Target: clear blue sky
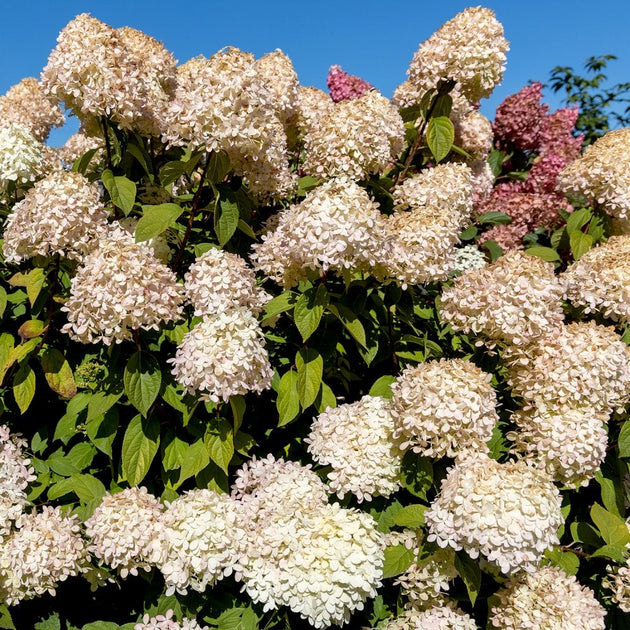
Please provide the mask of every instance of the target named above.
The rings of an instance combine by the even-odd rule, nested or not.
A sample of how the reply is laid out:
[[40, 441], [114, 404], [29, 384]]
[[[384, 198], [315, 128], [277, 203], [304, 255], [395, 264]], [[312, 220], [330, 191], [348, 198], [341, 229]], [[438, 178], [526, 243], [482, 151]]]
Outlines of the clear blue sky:
[[[106, 0], [99, 2], [32, 0], [28, 2], [2, 2], [2, 36], [0, 40], [0, 94], [26, 76], [39, 76], [61, 28], [78, 13], [87, 12], [115, 27], [127, 25], [140, 29], [165, 43], [181, 63], [198, 54], [210, 55], [226, 45], [232, 45], [259, 55], [279, 47], [291, 57], [302, 84], [326, 88], [325, 81], [329, 65], [340, 64], [343, 69], [366, 79], [388, 96], [404, 80], [407, 66], [419, 44], [455, 14], [476, 2], [446, 1], [332, 1], [198, 0], [179, 3], [161, 0]], [[610, 66], [610, 76], [614, 83], [630, 81], [630, 2], [626, 0], [573, 1], [533, 0], [523, 2], [505, 1], [487, 1], [482, 5], [493, 9], [502, 23], [511, 46], [503, 83], [482, 106], [483, 113], [491, 118], [496, 107], [505, 96], [516, 91], [530, 80], [546, 80], [553, 65], [569, 65], [580, 69], [586, 56], [612, 53], [620, 58]], [[61, 131], [51, 138], [53, 145], [69, 133]], [[558, 100], [549, 95], [548, 102], [558, 107]]]

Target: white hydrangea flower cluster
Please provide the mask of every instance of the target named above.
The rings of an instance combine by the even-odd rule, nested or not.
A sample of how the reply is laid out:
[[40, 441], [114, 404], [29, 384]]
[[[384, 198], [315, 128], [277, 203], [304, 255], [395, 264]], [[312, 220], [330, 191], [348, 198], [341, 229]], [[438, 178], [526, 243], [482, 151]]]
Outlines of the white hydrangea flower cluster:
[[54, 595], [58, 583], [88, 570], [89, 555], [80, 530], [77, 516], [64, 516], [59, 507], [44, 506], [40, 512], [25, 513], [20, 516], [13, 531], [3, 539], [0, 545], [0, 600], [9, 605], [14, 605], [25, 599], [30, 599], [48, 593]]
[[320, 119], [325, 115], [329, 114], [331, 110], [335, 107], [335, 104], [327, 93], [317, 88], [309, 86], [300, 86], [298, 96], [297, 120], [296, 123], [299, 136], [303, 139], [317, 126]]
[[86, 534], [90, 540], [89, 550], [99, 562], [119, 571], [123, 578], [130, 574], [137, 575], [139, 568], [149, 572], [151, 565], [162, 563], [165, 551], [164, 544], [164, 526], [162, 517], [163, 509], [159, 501], [143, 487], [132, 487], [115, 494], [107, 494], [91, 516], [85, 523]]
[[331, 270], [342, 274], [347, 270], [371, 272], [380, 260], [380, 243], [382, 238], [384, 221], [377, 203], [370, 199], [366, 191], [350, 179], [338, 178], [326, 182], [309, 193], [303, 201], [281, 212], [273, 218], [262, 243], [253, 245], [252, 259], [256, 268], [278, 283], [288, 288], [307, 278], [309, 271], [323, 274]]
[[575, 409], [567, 408], [545, 412], [535, 408], [527, 411], [520, 410], [513, 414], [511, 420], [518, 426], [518, 431], [508, 432], [507, 437], [514, 442], [514, 448], [537, 467], [545, 471], [556, 480], [567, 486], [586, 486], [598, 470], [606, 455], [608, 436], [604, 426], [609, 416], [589, 409]]
[[362, 180], [372, 173], [381, 173], [393, 162], [404, 147], [405, 133], [404, 123], [396, 107], [386, 98], [379, 93], [373, 90], [356, 99], [341, 101], [320, 117], [304, 139], [305, 148], [304, 169], [314, 176], [320, 178], [347, 177], [354, 180]]
[[243, 510], [243, 522], [248, 526], [248, 541], [241, 558], [243, 587], [253, 601], [263, 603], [265, 611], [286, 605], [317, 629], [347, 622], [353, 611], [362, 609], [366, 599], [375, 596], [382, 576], [383, 543], [370, 514], [326, 504], [325, 485], [308, 468], [269, 457], [246, 465], [238, 477], [234, 492]]
[[626, 613], [630, 613], [630, 561], [627, 561], [625, 565], [616, 568], [608, 567], [608, 571], [606, 576], [602, 582], [603, 586], [612, 592], [612, 601], [617, 604], [621, 611]]
[[502, 78], [505, 69], [506, 53], [509, 48], [502, 25], [497, 21], [494, 13], [489, 8], [475, 7], [466, 9], [447, 22], [419, 47], [412, 60], [408, 72], [408, 80], [397, 89], [394, 98], [400, 105], [409, 105], [420, 102], [421, 97], [428, 89], [436, 87], [440, 79], [451, 79], [456, 81], [456, 89], [470, 101], [474, 102], [490, 95]]
[[508, 367], [508, 382], [514, 394], [522, 399], [528, 407], [532, 405], [542, 412], [551, 411], [562, 412], [566, 409], [583, 409], [588, 413], [609, 414], [616, 409], [622, 410], [630, 398], [630, 350], [612, 327], [601, 326], [591, 322], [576, 322], [553, 328], [533, 342], [523, 347], [508, 347], [502, 357]]
[[485, 373], [470, 361], [459, 359], [441, 359], [406, 368], [391, 386], [393, 394], [392, 403], [395, 425], [394, 438], [400, 441], [400, 448], [404, 450], [411, 447], [414, 451], [430, 457], [453, 457], [464, 451], [489, 452], [486, 443], [490, 440], [494, 426], [498, 420], [496, 394], [491, 385], [491, 374]]
[[466, 246], [456, 249], [455, 256], [455, 266], [453, 271], [462, 274], [468, 271], [485, 267], [488, 263], [485, 254], [475, 245], [466, 245]]
[[450, 324], [457, 331], [479, 334], [492, 343], [503, 342], [515, 345], [526, 344], [563, 322], [562, 302], [563, 286], [554, 273], [553, 264], [517, 250], [512, 250], [485, 267], [467, 272], [454, 280], [453, 286], [443, 291], [441, 316], [443, 321]]
[[36, 479], [33, 468], [29, 466], [31, 460], [23, 456], [23, 449], [28, 445], [25, 441], [11, 434], [9, 428], [3, 424], [0, 428], [0, 539], [11, 531], [12, 522], [18, 519], [28, 502], [25, 490], [30, 482]]
[[12, 181], [18, 186], [35, 180], [40, 174], [44, 165], [44, 148], [28, 128], [19, 125], [13, 124], [0, 128], [0, 190], [5, 191]]
[[273, 373], [265, 346], [264, 336], [258, 322], [248, 309], [238, 306], [208, 315], [187, 334], [177, 349], [175, 357], [166, 361], [173, 364], [172, 372], [176, 380], [184, 386], [188, 392], [199, 396], [200, 400], [219, 402], [222, 398], [226, 403], [232, 395], [243, 395], [249, 391], [260, 392], [269, 388]]
[[586, 314], [596, 312], [616, 322], [630, 323], [630, 234], [610, 237], [608, 241], [597, 246], [588, 251], [577, 261], [570, 265], [563, 275], [566, 285], [565, 297], [575, 306], [583, 307]]
[[256, 284], [256, 278], [254, 270], [248, 266], [246, 261], [239, 256], [219, 249], [210, 249], [197, 258], [186, 273], [184, 286], [187, 300], [192, 304], [195, 310], [195, 316], [202, 316], [216, 313], [240, 306], [249, 309], [253, 315], [258, 315], [272, 297]]
[[242, 544], [241, 539], [244, 535], [244, 530], [238, 520], [237, 511], [234, 499], [228, 495], [207, 489], [198, 489], [187, 492], [169, 504], [163, 515], [163, 532], [165, 551], [159, 567], [164, 577], [167, 589], [165, 594], [170, 595], [175, 592], [186, 594], [189, 588], [200, 593], [223, 577], [231, 574], [238, 561], [238, 550]]
[[630, 218], [630, 127], [611, 131], [586, 148], [583, 155], [565, 167], [558, 177], [558, 188], [567, 195], [584, 197], [587, 203], [596, 205], [612, 216], [621, 220]]
[[161, 323], [179, 319], [182, 313], [183, 287], [177, 283], [175, 274], [154, 256], [152, 248], [147, 243], [134, 243], [114, 238], [101, 241], [96, 249], [86, 256], [72, 281], [70, 297], [61, 309], [67, 313], [68, 322], [61, 330], [75, 340], [84, 343], [102, 342], [108, 345], [132, 338], [133, 331], [141, 328], [158, 330]]
[[363, 396], [359, 401], [340, 405], [334, 409], [329, 408], [313, 421], [310, 432], [305, 441], [312, 456], [319, 464], [332, 466], [332, 470], [327, 475], [331, 490], [343, 499], [346, 493], [353, 493], [359, 501], [371, 501], [374, 495], [388, 496], [397, 490], [400, 485], [401, 453], [393, 437], [394, 425], [390, 401], [381, 397]]
[[39, 142], [45, 142], [52, 128], [61, 126], [65, 120], [63, 113], [60, 107], [45, 96], [40, 83], [36, 78], [28, 77], [11, 87], [4, 96], [0, 97], [0, 126], [4, 127], [13, 124], [28, 129]]
[[504, 630], [537, 630], [543, 628], [562, 628], [562, 630], [604, 630], [606, 612], [596, 599], [592, 590], [579, 584], [575, 577], [554, 566], [544, 566], [531, 573], [522, 573], [510, 579], [504, 587], [497, 592], [500, 603], [492, 608], [490, 619], [492, 627]]
[[173, 619], [174, 613], [171, 608], [163, 615], [158, 615], [151, 618], [149, 614], [145, 614], [141, 623], [136, 623], [133, 630], [210, 630], [208, 626], [202, 626], [195, 620], [191, 620], [185, 617], [179, 622]]
[[38, 255], [47, 256], [57, 255], [79, 260], [93, 246], [92, 242], [103, 236], [107, 228], [108, 211], [100, 201], [99, 189], [95, 183], [90, 183], [82, 174], [63, 170], [54, 172], [37, 182], [27, 193], [24, 199], [15, 205], [7, 220], [4, 234], [3, 253], [7, 262], [18, 262]]
[[450, 546], [456, 550], [464, 549], [473, 559], [481, 554], [508, 575], [522, 569], [531, 571], [549, 548], [558, 543], [557, 529], [564, 521], [561, 511], [561, 497], [551, 478], [544, 472], [531, 467], [524, 460], [502, 464], [483, 454], [471, 455], [457, 461], [442, 482], [440, 493], [424, 515], [430, 532], [427, 540], [436, 541], [441, 548]]
[[491, 122], [477, 110], [472, 108], [467, 108], [463, 111], [454, 111], [453, 120], [455, 131], [455, 145], [461, 148], [470, 154], [472, 161], [482, 161], [486, 160], [493, 146], [494, 138]]
[[255, 62], [257, 71], [265, 86], [273, 96], [274, 106], [276, 114], [283, 124], [288, 134], [295, 125], [298, 112], [300, 87], [297, 74], [289, 57], [279, 49], [264, 55]]
[[[115, 220], [108, 224], [106, 232], [102, 239], [111, 242], [116, 241], [122, 243], [135, 244], [135, 232], [140, 219], [128, 217], [120, 220]], [[154, 257], [166, 265], [172, 257], [172, 252], [165, 232], [141, 243], [150, 247]], [[101, 241], [94, 241], [90, 253], [99, 247]]]
[[425, 610], [411, 609], [387, 623], [382, 630], [477, 630], [477, 626], [474, 620], [466, 613], [459, 609], [454, 604], [437, 605]]

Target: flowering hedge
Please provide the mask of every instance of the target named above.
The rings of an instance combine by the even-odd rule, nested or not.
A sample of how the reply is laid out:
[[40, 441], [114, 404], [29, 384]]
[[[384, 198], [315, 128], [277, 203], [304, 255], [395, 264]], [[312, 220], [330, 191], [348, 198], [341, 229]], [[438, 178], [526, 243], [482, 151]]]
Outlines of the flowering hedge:
[[[27, 78], [0, 98], [0, 193], [3, 218], [0, 357], [0, 627], [105, 630], [113, 628], [325, 628], [335, 625], [393, 630], [411, 628], [622, 628], [630, 622], [630, 530], [625, 520], [628, 498], [630, 351], [628, 347], [630, 130], [611, 131], [581, 154], [581, 138], [574, 135], [575, 109], [549, 113], [536, 83], [503, 102], [492, 125], [477, 109], [501, 79], [509, 46], [492, 11], [479, 7], [460, 13], [421, 44], [392, 100], [335, 65], [328, 76], [330, 94], [300, 85], [290, 60], [279, 50], [258, 58], [232, 47], [179, 65], [160, 43], [133, 28], [114, 29], [83, 13], [64, 28], [39, 81]], [[63, 123], [62, 105], [80, 120], [82, 129], [58, 150], [44, 144], [52, 127]]]

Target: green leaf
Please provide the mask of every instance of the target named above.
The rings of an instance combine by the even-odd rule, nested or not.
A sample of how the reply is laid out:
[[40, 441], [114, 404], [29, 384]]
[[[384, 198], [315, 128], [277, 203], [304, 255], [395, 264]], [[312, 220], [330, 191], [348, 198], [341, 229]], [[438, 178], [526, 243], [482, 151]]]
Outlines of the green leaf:
[[500, 212], [493, 211], [491, 212], [487, 212], [479, 216], [477, 220], [478, 224], [488, 224], [495, 225], [502, 224], [506, 225], [512, 222], [512, 218], [508, 215], [504, 213]]
[[592, 507], [590, 512], [591, 518], [599, 530], [600, 533], [607, 545], [616, 546], [625, 545], [630, 543], [630, 531], [625, 523], [624, 519], [606, 510], [596, 502]]
[[230, 169], [230, 160], [228, 155], [224, 151], [220, 150], [220, 151], [212, 153], [209, 158], [209, 162], [206, 174], [207, 180], [215, 184], [218, 184], [224, 180]]
[[41, 291], [45, 280], [45, 273], [43, 268], [35, 268], [27, 274], [27, 281], [25, 287], [31, 308], [33, 307], [35, 302]]
[[123, 211], [125, 215], [129, 214], [133, 208], [136, 195], [136, 184], [124, 176], [114, 176], [111, 170], [107, 169], [102, 173], [101, 179], [104, 186], [107, 190], [113, 203]]
[[246, 409], [246, 402], [243, 396], [237, 395], [232, 395], [230, 398], [230, 404], [234, 421], [233, 428], [235, 434], [238, 432], [242, 424], [244, 416]]
[[368, 395], [373, 396], [379, 396], [385, 398], [392, 398], [393, 394], [391, 390], [391, 384], [396, 381], [396, 377], [389, 375], [384, 375], [375, 381], [368, 393]]
[[317, 187], [320, 183], [320, 180], [308, 175], [299, 178], [298, 183], [298, 187], [297, 194], [300, 196], [304, 196], [310, 191]]
[[139, 163], [152, 183], [154, 180], [150, 155], [141, 146], [130, 143], [127, 146], [127, 150]]
[[294, 420], [300, 414], [300, 399], [298, 393], [297, 385], [298, 379], [297, 374], [294, 370], [290, 370], [283, 375], [280, 381], [276, 403], [276, 407], [279, 414], [279, 421], [278, 426], [282, 426]]
[[238, 205], [233, 201], [229, 199], [221, 199], [215, 213], [215, 218], [214, 228], [220, 245], [223, 246], [228, 242], [235, 232], [238, 226], [239, 218], [239, 212]]
[[84, 474], [73, 474], [68, 480], [72, 485], [73, 490], [82, 503], [87, 503], [101, 499], [108, 492], [102, 482], [92, 475]]
[[107, 621], [94, 621], [83, 626], [81, 630], [118, 630], [122, 627], [116, 623]]
[[196, 475], [208, 465], [210, 461], [210, 455], [206, 444], [203, 439], [200, 439], [187, 447], [183, 458], [178, 485], [187, 479]]
[[427, 500], [427, 493], [433, 483], [433, 467], [430, 459], [408, 451], [403, 458], [401, 470], [401, 479], [405, 488], [412, 494], [424, 500]]
[[429, 148], [435, 159], [438, 163], [448, 155], [453, 145], [455, 134], [453, 123], [447, 116], [439, 116], [430, 119], [426, 131], [426, 138]]
[[47, 348], [41, 354], [39, 358], [43, 369], [46, 380], [51, 389], [62, 397], [68, 399], [72, 398], [77, 392], [77, 388], [72, 370], [68, 362], [60, 351], [53, 348]]
[[301, 405], [305, 409], [314, 403], [319, 391], [321, 385], [323, 372], [323, 360], [319, 352], [311, 348], [303, 348], [298, 351], [295, 359], [295, 363], [297, 370], [297, 389]]
[[189, 447], [189, 444], [178, 438], [174, 437], [164, 448], [163, 458], [162, 463], [164, 470], [176, 470], [180, 468], [184, 460], [185, 453]]
[[474, 605], [480, 590], [481, 582], [481, 571], [477, 562], [470, 558], [466, 552], [461, 551], [456, 553], [455, 563], [455, 567], [459, 575], [464, 582], [472, 605]]
[[101, 451], [112, 458], [112, 446], [118, 429], [119, 423], [118, 413], [115, 408], [107, 411], [106, 413], [87, 422], [86, 427], [86, 432], [91, 442]]
[[138, 351], [131, 356], [126, 366], [124, 374], [124, 389], [130, 401], [134, 406], [143, 416], [147, 415], [160, 390], [161, 380], [161, 374], [158, 362], [153, 356], [145, 352]]
[[570, 234], [570, 246], [573, 256], [576, 261], [580, 259], [582, 255], [590, 249], [593, 243], [593, 238], [590, 234], [585, 234], [580, 231], [576, 231]]
[[88, 425], [93, 419], [102, 418], [105, 413], [120, 399], [122, 392], [108, 392], [100, 391], [93, 394], [89, 401], [88, 406], [87, 419]]
[[616, 489], [615, 484], [611, 479], [604, 477], [601, 470], [598, 470], [595, 475], [596, 481], [600, 484], [602, 501], [606, 509], [620, 517], [623, 516], [624, 506], [624, 501], [623, 497], [619, 496]]
[[620, 432], [618, 440], [619, 456], [625, 458], [630, 457], [630, 420], [627, 420], [623, 425]]
[[526, 253], [532, 256], [535, 256], [549, 262], [562, 261], [557, 251], [553, 249], [548, 247], [539, 246], [535, 246], [525, 250], [525, 254]]
[[[0, 287], [0, 320], [3, 316], [7, 305], [7, 295], [6, 290], [2, 287]], [[1, 617], [0, 619], [0, 624], [1, 622]]]
[[394, 524], [401, 527], [405, 527], [413, 529], [418, 529], [424, 526], [425, 522], [424, 514], [428, 507], [420, 504], [413, 504], [404, 507], [396, 513], [393, 518]]
[[208, 427], [204, 439], [207, 452], [211, 460], [216, 464], [227, 474], [228, 472], [228, 466], [234, 454], [233, 430], [231, 424], [223, 418], [219, 418]]
[[605, 557], [610, 558], [621, 564], [626, 564], [627, 560], [627, 550], [626, 546], [617, 544], [618, 545], [604, 545], [592, 553], [590, 557]]
[[23, 363], [16, 373], [13, 382], [13, 395], [22, 415], [26, 412], [32, 401], [35, 393], [36, 383], [35, 375], [28, 363]]
[[23, 340], [34, 338], [40, 336], [43, 332], [45, 328], [45, 325], [43, 321], [37, 319], [33, 319], [25, 322], [18, 328], [18, 333], [19, 337]]
[[161, 185], [165, 187], [174, 182], [182, 175], [187, 172], [187, 167], [186, 163], [179, 160], [176, 160], [166, 163], [160, 170], [159, 176]]
[[279, 295], [271, 299], [266, 305], [263, 313], [262, 320], [263, 325], [268, 320], [283, 312], [293, 309], [299, 296], [294, 291], [287, 290]]
[[350, 309], [340, 304], [336, 305], [328, 304], [327, 309], [335, 315], [354, 339], [358, 343], [366, 350], [366, 338], [365, 329], [355, 313]]
[[72, 447], [66, 456], [67, 461], [79, 471], [81, 471], [90, 466], [96, 453], [96, 448], [91, 444], [86, 442], [82, 442]]
[[160, 425], [158, 420], [154, 418], [147, 420], [138, 415], [132, 419], [125, 432], [122, 447], [122, 474], [130, 485], [138, 485], [145, 477], [157, 452], [160, 438]]
[[11, 614], [9, 610], [6, 605], [0, 605], [0, 629], [15, 630], [15, 626], [12, 619]]
[[570, 552], [563, 552], [559, 547], [555, 547], [551, 550], [548, 549], [545, 553], [545, 557], [550, 563], [563, 569], [567, 573], [571, 575], [576, 575], [579, 569], [579, 558], [574, 554]]
[[493, 261], [499, 258], [503, 253], [503, 251], [496, 241], [490, 239], [485, 241], [481, 244], [487, 249], [490, 254], [491, 260]]
[[78, 173], [85, 174], [90, 163], [95, 154], [99, 151], [99, 148], [94, 148], [89, 150], [81, 157], [76, 159], [73, 164], [71, 170]]
[[61, 626], [59, 614], [55, 612], [45, 619], [42, 619], [38, 622], [34, 624], [34, 630], [60, 630]]
[[510, 157], [503, 152], [496, 149], [492, 149], [488, 158], [488, 162], [490, 165], [493, 174], [495, 178], [501, 174], [502, 168], [503, 163]]
[[437, 95], [432, 105], [431, 114], [433, 118], [442, 117], [448, 117], [451, 112], [453, 101], [451, 96], [447, 93], [442, 93]]
[[318, 413], [322, 413], [329, 408], [335, 409], [337, 405], [337, 401], [333, 391], [327, 384], [322, 381], [322, 385], [314, 403], [313, 404]]
[[401, 544], [385, 548], [384, 554], [383, 578], [391, 578], [400, 575], [409, 568], [415, 559], [413, 550], [407, 548]]
[[174, 203], [166, 203], [157, 205], [142, 205], [143, 215], [138, 222], [135, 232], [135, 242], [143, 242], [155, 237], [174, 225], [179, 217], [184, 212], [184, 208]]
[[302, 337], [303, 342], [309, 339], [318, 327], [322, 317], [325, 308], [328, 304], [329, 296], [325, 286], [321, 284], [317, 288], [312, 287], [303, 293], [298, 299], [295, 305], [294, 312], [294, 317], [295, 323]]
[[566, 229], [569, 235], [570, 235], [574, 232], [579, 230], [591, 220], [592, 216], [592, 211], [587, 208], [582, 208], [571, 213], [567, 220]]
[[478, 228], [474, 225], [470, 225], [460, 233], [460, 240], [466, 241], [467, 240], [471, 240], [475, 238], [478, 233]]

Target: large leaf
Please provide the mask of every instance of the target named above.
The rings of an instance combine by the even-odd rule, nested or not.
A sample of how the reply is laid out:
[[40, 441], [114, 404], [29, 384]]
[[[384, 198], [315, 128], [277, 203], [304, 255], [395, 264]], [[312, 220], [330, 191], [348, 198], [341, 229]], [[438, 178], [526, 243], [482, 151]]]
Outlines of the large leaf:
[[623, 425], [620, 432], [618, 440], [619, 456], [625, 458], [630, 458], [630, 420], [627, 420]]
[[408, 569], [415, 559], [413, 550], [407, 548], [401, 544], [385, 548], [384, 554], [383, 578], [390, 578], [401, 574]]
[[317, 288], [313, 287], [304, 292], [295, 303], [294, 314], [295, 323], [304, 341], [308, 340], [318, 327], [322, 317], [325, 308], [328, 304], [329, 296], [325, 286], [320, 284]]
[[227, 474], [229, 462], [230, 462], [234, 453], [233, 430], [231, 425], [225, 418], [219, 418], [209, 425], [204, 438], [206, 449], [211, 460], [216, 464]]
[[323, 368], [323, 360], [319, 352], [311, 348], [301, 348], [296, 355], [295, 363], [297, 370], [297, 389], [301, 404], [304, 409], [313, 404], [318, 394], [322, 382]]
[[455, 134], [453, 123], [447, 116], [439, 116], [430, 119], [426, 131], [426, 138], [428, 146], [436, 161], [439, 162], [445, 158], [449, 153], [453, 145]]
[[346, 329], [360, 346], [367, 350], [366, 341], [366, 337], [365, 330], [361, 322], [355, 313], [351, 309], [340, 304], [336, 305], [329, 304], [327, 307], [329, 311], [333, 313], [341, 322]]
[[128, 215], [133, 208], [136, 195], [136, 184], [124, 176], [114, 176], [111, 170], [107, 169], [102, 174], [101, 178], [104, 186], [108, 191], [111, 199], [114, 205], [122, 209], [125, 215]]
[[425, 522], [424, 514], [428, 507], [420, 504], [413, 504], [404, 507], [396, 513], [393, 519], [394, 524], [398, 526], [414, 529], [418, 529], [424, 526]]
[[200, 439], [187, 447], [183, 458], [178, 485], [187, 479], [197, 474], [209, 464], [210, 458], [208, 448], [203, 439]]
[[223, 246], [228, 242], [235, 232], [238, 226], [239, 218], [239, 211], [238, 206], [233, 200], [227, 199], [221, 199], [215, 212], [215, 221], [214, 228], [220, 245]]
[[464, 582], [471, 602], [474, 605], [481, 586], [481, 571], [478, 563], [469, 557], [466, 552], [462, 551], [457, 553], [455, 560], [455, 567], [458, 573]]
[[124, 376], [124, 389], [130, 401], [143, 416], [147, 415], [150, 408], [159, 393], [161, 382], [161, 374], [158, 362], [153, 356], [145, 352], [137, 351], [129, 360], [125, 369]]
[[138, 415], [131, 420], [124, 435], [122, 447], [122, 474], [130, 485], [138, 485], [145, 477], [157, 452], [159, 446], [160, 432], [159, 420], [152, 418], [147, 420]]
[[136, 227], [135, 234], [135, 241], [138, 242], [146, 241], [160, 234], [176, 223], [177, 220], [184, 210], [181, 206], [173, 203], [165, 203], [157, 205], [143, 205], [143, 215], [140, 219]]
[[290, 370], [283, 375], [280, 381], [276, 405], [279, 415], [279, 421], [278, 426], [282, 426], [290, 422], [296, 418], [300, 411], [300, 399], [297, 386], [298, 380], [296, 371]]
[[73, 397], [77, 392], [77, 388], [72, 370], [68, 362], [60, 351], [53, 348], [47, 348], [39, 356], [46, 380], [51, 389], [64, 398], [69, 399]]
[[13, 382], [13, 392], [15, 400], [22, 415], [26, 412], [32, 401], [35, 393], [36, 381], [34, 373], [28, 363], [23, 363], [16, 373]]
[[279, 295], [271, 299], [265, 306], [262, 317], [263, 323], [281, 313], [293, 309], [299, 296], [294, 291], [287, 290]]
[[575, 231], [570, 234], [570, 246], [573, 256], [576, 261], [580, 259], [582, 255], [590, 249], [593, 243], [593, 238], [590, 234], [586, 234], [580, 231]]
[[206, 175], [207, 180], [216, 184], [222, 182], [230, 169], [230, 160], [228, 155], [223, 151], [217, 151], [219, 152], [214, 152], [210, 155]]
[[623, 518], [608, 511], [596, 503], [592, 506], [590, 514], [593, 520], [606, 544], [614, 547], [626, 545], [630, 543], [630, 532]]

